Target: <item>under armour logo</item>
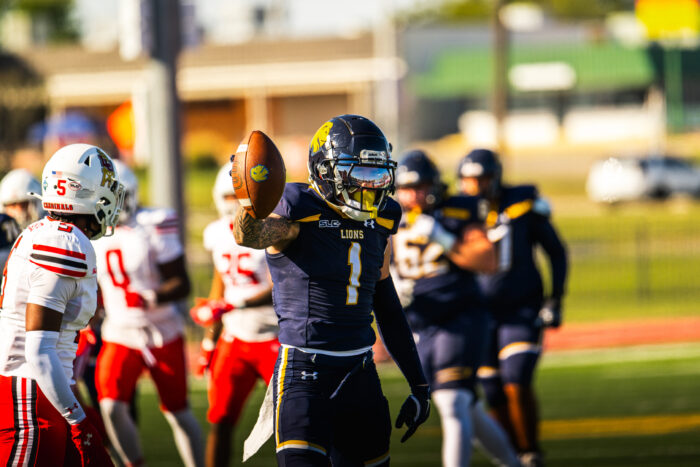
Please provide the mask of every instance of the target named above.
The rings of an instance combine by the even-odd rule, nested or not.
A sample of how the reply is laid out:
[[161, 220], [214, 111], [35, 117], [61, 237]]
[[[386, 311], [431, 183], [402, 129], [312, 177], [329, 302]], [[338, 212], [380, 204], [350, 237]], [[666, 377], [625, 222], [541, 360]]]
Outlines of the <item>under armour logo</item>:
[[314, 381], [318, 379], [318, 372], [310, 372], [302, 371], [301, 374], [301, 379], [304, 380], [314, 380]]
[[91, 441], [90, 441], [93, 436], [92, 433], [87, 433], [86, 436], [86, 438], [84, 442], [84, 445], [89, 446], [91, 445]]
[[374, 219], [365, 219], [364, 221], [364, 225], [365, 227], [369, 227], [373, 229], [375, 228], [375, 223]]

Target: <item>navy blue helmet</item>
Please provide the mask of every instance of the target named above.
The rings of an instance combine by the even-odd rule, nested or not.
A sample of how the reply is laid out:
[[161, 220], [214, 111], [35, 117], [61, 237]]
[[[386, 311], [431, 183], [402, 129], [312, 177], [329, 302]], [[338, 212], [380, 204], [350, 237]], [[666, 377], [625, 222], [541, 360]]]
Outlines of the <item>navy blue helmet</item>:
[[413, 150], [404, 154], [398, 166], [396, 176], [396, 184], [397, 188], [407, 188], [416, 187], [422, 185], [429, 185], [431, 188], [426, 198], [426, 202], [431, 206], [435, 205], [442, 199], [446, 186], [442, 183], [440, 173], [437, 167], [425, 152], [421, 150]]
[[500, 190], [502, 174], [502, 166], [497, 155], [493, 151], [486, 149], [474, 149], [461, 159], [458, 166], [458, 174], [460, 178], [474, 177], [478, 178], [482, 178], [490, 177], [491, 179], [487, 192], [481, 194], [489, 198], [495, 198]]
[[308, 166], [310, 182], [314, 187], [327, 201], [336, 206], [344, 213], [355, 220], [364, 220], [377, 217], [378, 212], [394, 189], [395, 161], [391, 160], [391, 146], [382, 132], [370, 119], [356, 115], [341, 115], [326, 122], [316, 132], [310, 143]]

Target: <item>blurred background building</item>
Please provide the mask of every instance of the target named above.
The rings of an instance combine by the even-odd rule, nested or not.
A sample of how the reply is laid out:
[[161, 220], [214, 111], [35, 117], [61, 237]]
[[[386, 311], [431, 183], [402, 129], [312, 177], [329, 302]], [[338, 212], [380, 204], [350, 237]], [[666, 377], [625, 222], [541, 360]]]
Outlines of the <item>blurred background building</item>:
[[[553, 204], [556, 221], [571, 249], [572, 269], [565, 322], [580, 335], [612, 335], [626, 345], [638, 344], [633, 335], [644, 335], [657, 342], [689, 342], [700, 337], [700, 244], [697, 161], [700, 157], [700, 2], [696, 0], [179, 0], [0, 0], [0, 171], [23, 166], [38, 174], [44, 161], [59, 145], [80, 141], [96, 143], [138, 166], [146, 200], [176, 206], [175, 195], [187, 213], [188, 256], [197, 294], [206, 295], [208, 257], [201, 247], [201, 227], [215, 215], [210, 195], [215, 172], [251, 129], [262, 129], [274, 139], [284, 155], [291, 181], [305, 181], [308, 140], [324, 120], [341, 113], [359, 113], [373, 118], [387, 132], [398, 157], [405, 149], [420, 147], [433, 154], [448, 181], [453, 180], [457, 159], [477, 145], [500, 149], [509, 182], [536, 182]], [[622, 166], [654, 188], [638, 188], [630, 203], [605, 195], [590, 199], [585, 187], [589, 170], [612, 157], [622, 162], [604, 165], [603, 185], [623, 185]], [[700, 403], [692, 402], [700, 387], [688, 379], [665, 395], [678, 413], [686, 411], [695, 417], [679, 436], [698, 439]], [[675, 460], [677, 466], [700, 454], [689, 442], [679, 447], [665, 438], [657, 445], [689, 455]], [[577, 346], [566, 328], [546, 340], [554, 347]], [[561, 399], [561, 412], [544, 412], [545, 419], [563, 417], [579, 398]], [[158, 198], [159, 189], [174, 176], [180, 181], [163, 201]], [[666, 413], [643, 401], [633, 408], [640, 414]], [[169, 72], [175, 84], [172, 95], [152, 97], [168, 86]], [[606, 405], [602, 388], [600, 398], [585, 409], [591, 413]], [[672, 197], [678, 177], [687, 180], [681, 197]], [[175, 16], [161, 15], [163, 6], [178, 7]], [[634, 326], [647, 325], [647, 331], [625, 333]], [[615, 459], [595, 465], [625, 465]], [[162, 42], [168, 32], [180, 39]], [[659, 175], [662, 165], [670, 175]]]

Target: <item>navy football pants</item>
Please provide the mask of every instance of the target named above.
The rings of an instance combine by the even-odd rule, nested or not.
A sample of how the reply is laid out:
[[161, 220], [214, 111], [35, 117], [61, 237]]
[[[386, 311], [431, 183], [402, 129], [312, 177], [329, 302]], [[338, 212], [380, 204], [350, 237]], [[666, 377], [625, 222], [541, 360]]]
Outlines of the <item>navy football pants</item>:
[[293, 348], [281, 347], [272, 381], [275, 406], [274, 418], [276, 452], [279, 466], [328, 466], [330, 457], [333, 466], [388, 466], [391, 424], [387, 400], [383, 395], [371, 352], [359, 356], [347, 357], [333, 357], [320, 354], [306, 353]]
[[448, 322], [429, 326], [417, 332], [417, 348], [425, 374], [430, 380], [431, 391], [442, 389], [466, 389], [474, 392], [476, 380], [476, 372], [485, 357], [488, 319], [486, 312], [482, 310], [475, 310], [468, 313], [461, 314]]
[[536, 323], [538, 309], [531, 307], [522, 307], [508, 314], [499, 313], [494, 316], [490, 324], [489, 337], [490, 341], [486, 358], [482, 367], [479, 371], [479, 378], [490, 406], [495, 407], [506, 403], [506, 398], [502, 388], [504, 384], [518, 384], [524, 386], [532, 385], [533, 376], [541, 351], [541, 345], [542, 330]]

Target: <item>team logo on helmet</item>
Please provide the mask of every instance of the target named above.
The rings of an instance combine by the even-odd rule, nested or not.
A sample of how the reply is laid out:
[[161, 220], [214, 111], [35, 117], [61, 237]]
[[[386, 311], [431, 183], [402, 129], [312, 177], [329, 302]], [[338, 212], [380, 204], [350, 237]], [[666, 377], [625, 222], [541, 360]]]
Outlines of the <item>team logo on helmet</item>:
[[262, 182], [268, 179], [269, 171], [263, 164], [258, 164], [251, 169], [250, 174], [252, 179], [256, 182]]
[[333, 121], [328, 121], [319, 128], [313, 137], [310, 145], [311, 153], [317, 152], [325, 143], [328, 137], [330, 131], [333, 126]]

